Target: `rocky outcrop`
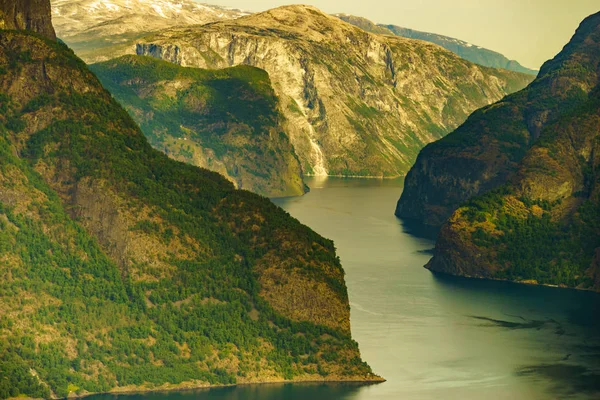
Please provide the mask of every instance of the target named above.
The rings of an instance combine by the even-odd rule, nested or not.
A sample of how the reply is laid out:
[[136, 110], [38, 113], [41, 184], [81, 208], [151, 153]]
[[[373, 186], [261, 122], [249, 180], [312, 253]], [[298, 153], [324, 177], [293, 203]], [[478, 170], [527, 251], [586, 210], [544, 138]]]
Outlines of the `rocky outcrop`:
[[571, 41], [562, 52], [543, 66], [538, 77], [529, 87], [522, 91], [509, 96], [497, 103], [473, 113], [463, 125], [447, 136], [423, 149], [406, 178], [404, 191], [397, 205], [396, 215], [402, 218], [416, 221], [428, 225], [441, 226], [461, 203], [474, 196], [481, 194], [506, 182], [517, 170], [528, 149], [538, 140], [545, 127], [560, 118], [585, 101], [597, 85], [598, 54], [592, 28], [596, 17], [590, 17], [581, 26]]
[[176, 64], [181, 64], [182, 60], [179, 47], [175, 45], [171, 45], [161, 46], [154, 44], [136, 44], [136, 53], [145, 55], [170, 62]]
[[[452, 214], [440, 231], [433, 257], [427, 266], [432, 271], [470, 277], [500, 279], [598, 290], [597, 250], [600, 245], [600, 45], [600, 12], [585, 19], [563, 51], [543, 66], [537, 79], [527, 89], [476, 113], [458, 130], [425, 149], [407, 179], [406, 193], [402, 195], [398, 209], [400, 215], [416, 216], [422, 221], [440, 223], [448, 213]], [[457, 200], [465, 201], [460, 207]]]
[[423, 145], [441, 137], [461, 123], [471, 111], [524, 86], [531, 79], [525, 75], [476, 66], [437, 46], [419, 41], [371, 34], [309, 6], [287, 6], [234, 20], [213, 23], [202, 26], [176, 28], [149, 36], [140, 41], [139, 54], [153, 56], [145, 49], [177, 46], [180, 50], [181, 65], [205, 68], [222, 68], [242, 64], [255, 66], [267, 71], [282, 105], [282, 110], [288, 122], [286, 130], [302, 163], [304, 173], [311, 175], [341, 175], [391, 177], [404, 175]]
[[6, 29], [29, 30], [43, 35], [52, 39], [56, 39], [56, 35], [51, 20], [51, 15], [50, 4], [48, 0], [0, 0], [0, 29]]

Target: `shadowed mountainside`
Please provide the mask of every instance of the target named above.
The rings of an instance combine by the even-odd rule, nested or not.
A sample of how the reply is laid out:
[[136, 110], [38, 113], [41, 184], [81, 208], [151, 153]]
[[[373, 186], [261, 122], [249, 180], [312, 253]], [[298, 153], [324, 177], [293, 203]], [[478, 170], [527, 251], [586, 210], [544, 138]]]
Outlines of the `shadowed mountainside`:
[[397, 213], [400, 217], [438, 226], [446, 221], [439, 235], [434, 256], [428, 266], [431, 270], [465, 276], [501, 279], [599, 289], [598, 250], [600, 243], [600, 187], [599, 183], [600, 151], [600, 12], [585, 19], [571, 40], [555, 58], [544, 64], [538, 77], [527, 89], [509, 96], [495, 104], [477, 111], [458, 129], [443, 139], [426, 147], [421, 153], [406, 180], [405, 190], [398, 204]]

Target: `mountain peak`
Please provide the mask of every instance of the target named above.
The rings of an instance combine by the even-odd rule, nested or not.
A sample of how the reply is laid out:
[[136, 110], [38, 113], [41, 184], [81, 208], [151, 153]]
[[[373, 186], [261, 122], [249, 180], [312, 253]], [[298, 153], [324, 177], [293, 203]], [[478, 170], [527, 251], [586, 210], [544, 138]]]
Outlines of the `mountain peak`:
[[242, 24], [257, 27], [289, 31], [297, 33], [301, 33], [305, 35], [310, 32], [309, 38], [312, 40], [321, 40], [326, 38], [335, 40], [339, 39], [339, 34], [347, 33], [349, 31], [358, 31], [357, 28], [333, 16], [327, 14], [315, 7], [307, 5], [286, 5], [244, 17], [238, 21]]
[[590, 82], [592, 86], [596, 84], [598, 80], [598, 67], [600, 63], [600, 23], [600, 12], [588, 16], [582, 21], [572, 38], [554, 58], [546, 62], [540, 70], [540, 76], [548, 75], [560, 70], [564, 71], [579, 67], [587, 70], [593, 77], [594, 82]]
[[56, 35], [51, 21], [50, 0], [0, 0], [0, 28], [4, 29], [27, 30], [36, 32], [52, 39], [56, 39]]

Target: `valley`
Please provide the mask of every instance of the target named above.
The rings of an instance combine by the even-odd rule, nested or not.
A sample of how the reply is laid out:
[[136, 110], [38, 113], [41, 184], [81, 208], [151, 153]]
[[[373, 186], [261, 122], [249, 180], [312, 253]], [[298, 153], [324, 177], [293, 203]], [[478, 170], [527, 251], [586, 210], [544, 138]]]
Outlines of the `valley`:
[[[581, 19], [574, 4], [560, 8], [557, 30], [568, 28], [575, 15], [580, 26], [559, 52], [535, 71], [501, 54], [452, 37], [377, 23], [358, 15], [331, 14], [311, 5], [280, 5], [266, 10], [250, 3], [247, 10], [183, 0], [0, 0], [0, 399], [181, 400], [252, 400], [541, 399], [597, 399], [600, 395], [600, 57], [600, 11]], [[553, 13], [530, 14], [527, 27], [510, 22], [527, 41], [510, 44], [548, 55], [549, 32], [521, 33]], [[425, 18], [456, 18], [457, 25], [471, 22], [459, 3], [439, 4]], [[519, 4], [500, 4], [502, 11], [518, 13], [526, 9]], [[488, 8], [485, 15], [500, 18], [499, 9]]]

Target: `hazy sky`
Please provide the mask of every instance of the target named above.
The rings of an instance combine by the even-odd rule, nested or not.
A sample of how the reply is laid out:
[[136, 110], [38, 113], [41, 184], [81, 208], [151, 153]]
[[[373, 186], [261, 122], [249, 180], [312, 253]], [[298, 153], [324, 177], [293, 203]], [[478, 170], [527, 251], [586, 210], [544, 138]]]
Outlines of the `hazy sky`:
[[199, 0], [206, 3], [224, 5], [254, 11], [260, 11], [286, 4], [300, 3], [313, 5], [329, 13], [346, 13], [366, 17], [378, 23], [394, 24], [418, 30], [442, 34], [464, 40], [499, 52], [531, 68], [539, 68], [543, 62], [557, 54], [571, 37], [581, 20], [590, 14], [600, 11], [600, 0], [368, 0], [362, 1], [344, 0]]

